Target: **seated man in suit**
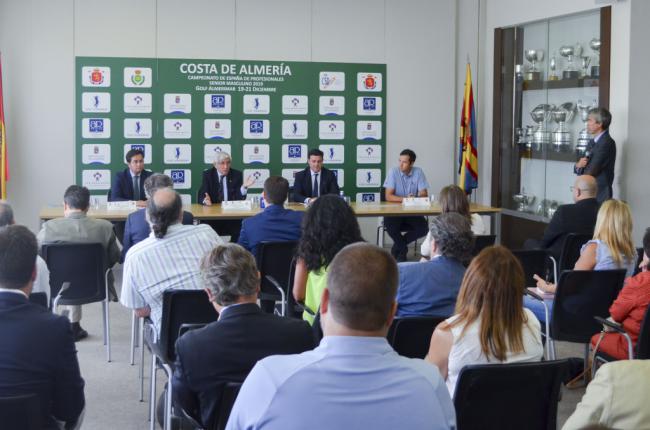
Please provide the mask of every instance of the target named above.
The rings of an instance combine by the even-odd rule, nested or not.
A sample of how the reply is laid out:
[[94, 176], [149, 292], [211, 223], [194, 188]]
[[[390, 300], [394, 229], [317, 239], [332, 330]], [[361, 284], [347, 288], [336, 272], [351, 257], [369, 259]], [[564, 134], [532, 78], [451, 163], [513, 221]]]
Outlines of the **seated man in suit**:
[[258, 360], [270, 355], [299, 353], [312, 349], [315, 345], [313, 334], [309, 325], [304, 321], [276, 316], [262, 312], [256, 303], [260, 285], [259, 272], [251, 255], [237, 244], [224, 244], [216, 247], [202, 259], [201, 268], [207, 297], [219, 314], [219, 320], [199, 329], [191, 331], [179, 338], [176, 344], [177, 357], [173, 377], [173, 395], [175, 402], [208, 429], [219, 411], [220, 391], [226, 382], [242, 382]]
[[[151, 229], [146, 219], [146, 210], [138, 210], [128, 215], [126, 222], [123, 241], [122, 256], [121, 260], [123, 263], [129, 249], [135, 244], [147, 238], [151, 234]], [[166, 175], [158, 173], [154, 173], [145, 180], [144, 188], [147, 198], [150, 198], [157, 189], [162, 188], [173, 188], [173, 183], [170, 177]], [[183, 217], [182, 224], [187, 225], [192, 225], [194, 219], [191, 212], [183, 211]]]
[[[429, 185], [421, 168], [413, 166], [417, 156], [411, 149], [405, 149], [400, 153], [398, 166], [391, 169], [388, 173], [384, 184], [386, 201], [401, 203], [405, 197], [427, 197]], [[386, 231], [393, 241], [391, 252], [399, 263], [407, 260], [408, 244], [426, 235], [428, 230], [426, 219], [422, 216], [408, 216], [406, 217], [384, 217], [384, 224]]]
[[[120, 254], [112, 224], [105, 220], [87, 217], [90, 196], [88, 188], [72, 185], [64, 193], [64, 217], [50, 220], [43, 224], [38, 234], [39, 245], [56, 242], [85, 243], [101, 243], [106, 252], [106, 269], [112, 266], [120, 260]], [[76, 341], [86, 338], [88, 334], [80, 325], [82, 314], [81, 305], [66, 306], [70, 313], [69, 317], [72, 324], [72, 330]], [[113, 277], [109, 275], [109, 294], [116, 297], [113, 282]]]
[[577, 234], [593, 235], [599, 208], [599, 204], [596, 199], [598, 184], [593, 176], [583, 175], [577, 177], [571, 190], [574, 203], [559, 206], [545, 230], [543, 237], [541, 241], [530, 239], [526, 241], [524, 247], [528, 249], [541, 248], [547, 249], [550, 255], [559, 261], [564, 241], [567, 235], [572, 233]]
[[147, 199], [144, 188], [144, 181], [153, 173], [144, 169], [144, 153], [138, 149], [130, 149], [125, 156], [128, 167], [116, 174], [109, 195], [109, 201], [126, 201], [131, 200], [135, 201], [138, 207], [145, 207]]
[[397, 316], [402, 317], [430, 316], [451, 317], [454, 313], [456, 301], [465, 270], [464, 264], [470, 259], [474, 241], [470, 219], [458, 213], [448, 212], [433, 218], [431, 225], [431, 260], [423, 262], [406, 262], [398, 264], [399, 272], [399, 286], [397, 294]]
[[289, 187], [288, 181], [280, 176], [270, 176], [264, 183], [263, 197], [267, 205], [263, 211], [253, 217], [243, 220], [238, 243], [248, 250], [257, 258], [258, 243], [268, 241], [296, 241], [300, 238], [303, 213], [298, 211], [284, 209], [284, 203], [287, 198]]
[[[253, 177], [249, 176], [244, 184], [242, 172], [231, 167], [232, 160], [229, 154], [225, 152], [216, 152], [213, 167], [203, 172], [202, 181], [197, 198], [197, 202], [207, 206], [225, 201], [245, 200], [248, 188], [253, 185], [255, 181]], [[241, 220], [221, 220], [207, 222], [220, 235], [227, 235], [231, 237], [231, 242], [237, 242], [241, 226]]]
[[309, 151], [308, 156], [308, 167], [296, 174], [293, 189], [293, 194], [292, 201], [308, 204], [312, 202], [321, 195], [330, 194], [339, 195], [339, 188], [337, 178], [333, 172], [326, 168], [322, 167], [324, 154], [321, 150], [314, 148]]
[[[34, 394], [38, 397], [40, 415], [37, 419], [43, 429], [60, 429], [59, 422], [74, 423], [79, 420], [84, 407], [84, 381], [81, 376], [72, 332], [68, 319], [53, 314], [41, 306], [30, 303], [28, 299], [36, 273], [37, 240], [25, 226], [11, 225], [0, 229], [0, 340], [0, 397], [7, 397]], [[7, 423], [1, 423], [0, 427], [6, 428]]]
[[316, 349], [296, 355], [277, 355], [265, 358], [258, 362], [245, 380], [233, 408], [226, 428], [231, 430], [246, 429], [329, 429], [362, 428], [377, 430], [410, 429], [451, 429], [456, 427], [455, 412], [449, 393], [438, 369], [419, 359], [409, 359], [398, 355], [387, 342], [386, 336], [397, 306], [395, 299], [398, 280], [397, 266], [390, 254], [378, 247], [364, 243], [355, 243], [344, 248], [335, 256], [329, 267], [327, 286], [322, 295], [320, 311], [322, 328], [325, 336]]

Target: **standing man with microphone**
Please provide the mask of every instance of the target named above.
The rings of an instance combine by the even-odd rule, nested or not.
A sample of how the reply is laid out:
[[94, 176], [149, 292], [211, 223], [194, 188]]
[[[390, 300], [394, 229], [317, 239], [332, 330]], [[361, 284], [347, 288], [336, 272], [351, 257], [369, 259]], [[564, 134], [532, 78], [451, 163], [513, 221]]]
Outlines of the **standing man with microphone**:
[[596, 198], [599, 203], [612, 198], [613, 194], [612, 188], [614, 177], [614, 169], [616, 157], [616, 147], [615, 142], [611, 137], [608, 130], [611, 122], [611, 114], [606, 108], [595, 108], [590, 110], [587, 123], [587, 130], [594, 137], [588, 144], [584, 156], [580, 158], [574, 167], [574, 173], [578, 175], [589, 175], [596, 178], [598, 189], [598, 193]]

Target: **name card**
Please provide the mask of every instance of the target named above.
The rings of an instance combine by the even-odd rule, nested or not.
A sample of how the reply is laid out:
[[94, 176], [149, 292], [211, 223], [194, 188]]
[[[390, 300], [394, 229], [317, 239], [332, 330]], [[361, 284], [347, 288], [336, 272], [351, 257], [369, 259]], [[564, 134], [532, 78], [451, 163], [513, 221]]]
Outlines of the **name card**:
[[238, 200], [236, 201], [226, 201], [221, 203], [222, 210], [227, 211], [248, 211], [252, 210], [252, 200]]
[[112, 201], [107, 203], [107, 211], [135, 211], [137, 208], [135, 201]]
[[428, 197], [405, 197], [402, 201], [402, 205], [405, 207], [430, 207], [430, 201]]

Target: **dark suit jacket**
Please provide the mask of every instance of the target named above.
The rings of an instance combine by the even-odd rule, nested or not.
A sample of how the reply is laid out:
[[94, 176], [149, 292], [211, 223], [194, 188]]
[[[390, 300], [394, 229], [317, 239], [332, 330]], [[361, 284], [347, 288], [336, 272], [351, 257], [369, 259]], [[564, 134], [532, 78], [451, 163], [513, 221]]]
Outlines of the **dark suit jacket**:
[[43, 425], [46, 429], [58, 429], [54, 419], [69, 422], [76, 421], [84, 407], [84, 381], [81, 376], [70, 324], [67, 318], [55, 315], [41, 306], [30, 303], [26, 297], [10, 292], [0, 292], [0, 396], [4, 397], [36, 393], [39, 398]]
[[[296, 173], [293, 189], [293, 201], [302, 203], [307, 198], [311, 198], [313, 185], [310, 169], [308, 166], [307, 168], [300, 172]], [[339, 188], [336, 176], [334, 174], [330, 169], [322, 168], [318, 179], [319, 183], [320, 195], [331, 194], [339, 195]]]
[[[108, 201], [123, 201], [134, 200], [133, 189], [133, 181], [128, 166], [126, 169], [116, 174], [110, 191]], [[147, 200], [144, 190], [144, 182], [148, 177], [152, 175], [152, 171], [143, 170], [140, 176], [140, 190], [141, 200]]]
[[[128, 215], [125, 226], [124, 234], [122, 243], [123, 245], [121, 257], [121, 262], [123, 262], [127, 253], [131, 246], [147, 238], [151, 232], [150, 226], [146, 220], [146, 209], [140, 209]], [[192, 225], [194, 218], [191, 212], [183, 211], [183, 215], [182, 224], [187, 225]]]
[[594, 229], [599, 208], [599, 204], [595, 198], [591, 198], [581, 200], [573, 204], [568, 204], [559, 206], [546, 229], [541, 243], [542, 247], [548, 249], [549, 253], [557, 260], [559, 260], [560, 255], [565, 237], [571, 233], [580, 234], [593, 235]]
[[606, 130], [597, 143], [592, 139], [588, 144], [587, 149], [591, 154], [586, 167], [579, 169], [574, 168], [575, 174], [583, 174], [595, 176], [598, 188], [598, 193], [596, 198], [600, 204], [606, 200], [612, 198], [613, 194], [612, 188], [614, 177], [614, 171], [616, 156], [616, 144]]
[[179, 338], [176, 344], [177, 357], [173, 377], [173, 400], [207, 427], [218, 412], [222, 388], [225, 382], [242, 382], [246, 377], [257, 361], [270, 355], [285, 354], [296, 354], [315, 348], [315, 342], [311, 328], [306, 322], [265, 313], [255, 304], [241, 304], [226, 309], [222, 312], [218, 321], [210, 324], [203, 328], [191, 331]]
[[[206, 193], [208, 193], [211, 199], [212, 203], [221, 203], [219, 196], [219, 192], [218, 173], [216, 167], [209, 168], [211, 169], [204, 170], [202, 178], [202, 183], [197, 195], [197, 203], [201, 204], [203, 201]], [[244, 200], [245, 198], [240, 191], [243, 184], [243, 176], [241, 171], [231, 168], [226, 178], [228, 194], [228, 200]]]
[[269, 241], [291, 241], [298, 240], [301, 235], [301, 224], [303, 216], [302, 212], [285, 209], [282, 205], [270, 205], [262, 212], [252, 217], [243, 220], [238, 243], [248, 250], [257, 258], [257, 247], [260, 242]]

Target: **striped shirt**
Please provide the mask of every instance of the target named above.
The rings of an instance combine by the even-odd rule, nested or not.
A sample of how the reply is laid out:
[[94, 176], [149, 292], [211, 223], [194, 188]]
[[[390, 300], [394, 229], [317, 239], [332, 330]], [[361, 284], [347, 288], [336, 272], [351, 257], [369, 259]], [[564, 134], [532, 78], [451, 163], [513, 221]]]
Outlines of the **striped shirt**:
[[181, 289], [185, 290], [202, 289], [203, 285], [199, 267], [202, 257], [223, 241], [209, 225], [188, 225], [174, 224], [168, 228], [167, 234], [161, 239], [155, 237], [153, 233], [146, 239], [134, 245], [126, 255], [120, 301], [124, 306], [134, 309], [150, 306], [150, 317], [158, 334], [162, 315], [162, 306], [163, 292], [170, 289]]

